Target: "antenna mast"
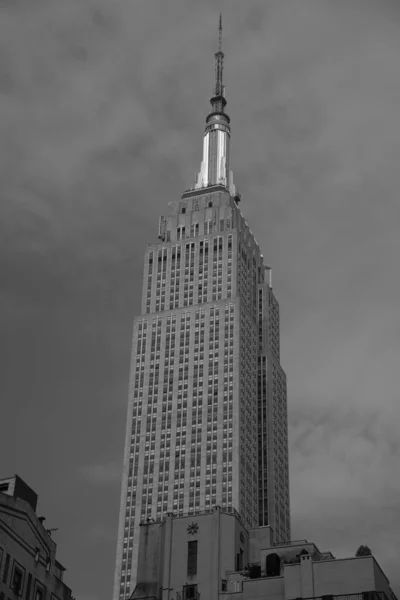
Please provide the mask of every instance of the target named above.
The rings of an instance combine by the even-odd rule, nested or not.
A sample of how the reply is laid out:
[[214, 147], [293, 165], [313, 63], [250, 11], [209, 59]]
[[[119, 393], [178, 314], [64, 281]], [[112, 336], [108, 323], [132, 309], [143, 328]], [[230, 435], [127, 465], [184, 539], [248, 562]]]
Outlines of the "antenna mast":
[[218, 96], [223, 96], [223, 85], [222, 81], [223, 75], [223, 64], [224, 54], [222, 51], [222, 15], [221, 13], [219, 18], [218, 39], [218, 51], [215, 55], [216, 84], [215, 89], [215, 94], [218, 98]]

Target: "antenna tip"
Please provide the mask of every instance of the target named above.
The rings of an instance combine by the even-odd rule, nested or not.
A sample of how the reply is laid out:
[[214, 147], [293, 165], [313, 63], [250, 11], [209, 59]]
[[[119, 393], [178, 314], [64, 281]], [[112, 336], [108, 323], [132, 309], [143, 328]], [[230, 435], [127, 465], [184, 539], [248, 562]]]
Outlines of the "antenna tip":
[[222, 50], [222, 13], [220, 13], [219, 20], [219, 26], [218, 30], [219, 34], [218, 39], [218, 51], [221, 52]]

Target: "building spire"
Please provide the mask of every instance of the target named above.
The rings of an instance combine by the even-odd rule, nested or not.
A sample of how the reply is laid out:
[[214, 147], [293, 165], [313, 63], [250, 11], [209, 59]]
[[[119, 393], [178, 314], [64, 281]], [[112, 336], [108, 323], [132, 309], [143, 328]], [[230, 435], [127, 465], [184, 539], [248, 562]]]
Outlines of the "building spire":
[[223, 66], [224, 54], [222, 50], [222, 13], [219, 17], [218, 36], [218, 50], [215, 54], [215, 85], [214, 94], [210, 101], [212, 107], [212, 111], [207, 117], [204, 137], [203, 142], [203, 158], [200, 170], [197, 176], [194, 188], [199, 189], [215, 185], [221, 185], [227, 188], [230, 192], [232, 196], [236, 195], [232, 172], [230, 169], [230, 118], [224, 111], [226, 104], [225, 94], [223, 82]]

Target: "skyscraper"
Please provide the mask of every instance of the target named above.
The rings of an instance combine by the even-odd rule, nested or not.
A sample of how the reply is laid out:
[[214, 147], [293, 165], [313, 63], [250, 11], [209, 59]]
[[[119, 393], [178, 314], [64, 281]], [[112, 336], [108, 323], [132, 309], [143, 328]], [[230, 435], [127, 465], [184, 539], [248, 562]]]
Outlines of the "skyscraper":
[[160, 519], [169, 512], [179, 515], [200, 513], [218, 505], [237, 510], [247, 528], [270, 524], [277, 542], [290, 540], [286, 379], [280, 364], [279, 308], [271, 287], [271, 271], [265, 264], [260, 249], [239, 207], [240, 196], [236, 191], [230, 166], [230, 119], [225, 110], [226, 103], [223, 76], [222, 28], [220, 19], [214, 96], [210, 100], [212, 109], [206, 120], [201, 167], [193, 187], [168, 204], [168, 214], [159, 218], [158, 241], [148, 246], [145, 254], [141, 314], [134, 321], [129, 398], [114, 593], [114, 600], [126, 599], [133, 592], [136, 580], [139, 522]]

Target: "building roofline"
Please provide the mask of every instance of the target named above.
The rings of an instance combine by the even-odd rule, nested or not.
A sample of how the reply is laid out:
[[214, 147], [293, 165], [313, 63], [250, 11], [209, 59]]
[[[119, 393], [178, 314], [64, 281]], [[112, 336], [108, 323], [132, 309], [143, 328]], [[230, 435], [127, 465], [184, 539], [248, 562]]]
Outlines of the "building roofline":
[[[0, 512], [2, 508], [4, 512], [14, 513], [14, 518], [22, 519], [26, 521], [34, 534], [39, 539], [43, 546], [48, 552], [50, 547], [56, 548], [56, 543], [49, 535], [30, 504], [25, 500], [21, 498], [8, 495], [9, 494], [0, 494]], [[20, 503], [23, 503], [21, 507]]]
[[64, 572], [66, 571], [66, 569], [56, 558], [55, 560], [55, 564], [58, 568]]

